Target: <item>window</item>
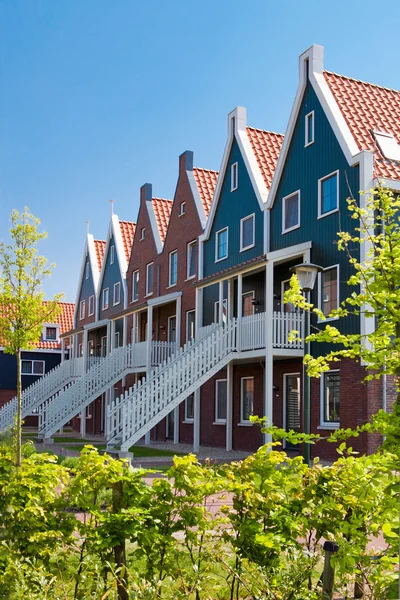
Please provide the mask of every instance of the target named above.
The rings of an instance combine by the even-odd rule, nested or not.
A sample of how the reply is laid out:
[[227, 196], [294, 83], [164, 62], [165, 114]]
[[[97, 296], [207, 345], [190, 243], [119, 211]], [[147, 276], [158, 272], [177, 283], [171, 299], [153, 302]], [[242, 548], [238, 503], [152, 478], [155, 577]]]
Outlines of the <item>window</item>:
[[86, 262], [85, 273], [85, 278], [88, 279], [89, 279], [89, 261]]
[[153, 293], [153, 285], [154, 267], [154, 263], [149, 263], [146, 267], [146, 295], [152, 295]]
[[250, 417], [253, 413], [254, 395], [254, 377], [246, 377], [241, 379], [241, 423], [250, 423]]
[[238, 164], [237, 162], [231, 165], [231, 191], [235, 191], [238, 187]]
[[118, 305], [120, 302], [120, 282], [118, 282], [114, 284], [113, 295], [113, 305]]
[[305, 145], [306, 147], [310, 145], [314, 142], [314, 111], [311, 112], [305, 116]]
[[79, 343], [78, 348], [78, 355], [79, 357], [83, 357], [83, 343]]
[[228, 228], [224, 228], [216, 233], [216, 239], [215, 262], [222, 260], [227, 258], [228, 254]]
[[194, 394], [192, 394], [186, 398], [185, 403], [185, 421], [191, 422], [194, 418]]
[[138, 270], [133, 273], [132, 278], [132, 302], [137, 301], [139, 296], [139, 272]]
[[102, 310], [105, 310], [109, 308], [109, 288], [105, 288], [103, 291], [102, 308]]
[[142, 228], [141, 229], [141, 238], [139, 239], [144, 240], [145, 238], [146, 231], [144, 227]]
[[45, 339], [48, 341], [56, 341], [57, 339], [57, 327], [46, 327], [45, 332]]
[[104, 357], [107, 355], [107, 336], [103, 336], [101, 339], [101, 356]]
[[176, 250], [169, 254], [169, 286], [173, 286], [176, 285], [177, 281], [178, 255], [178, 254]]
[[180, 205], [180, 211], [179, 216], [181, 216], [185, 214], [185, 202], [181, 202]]
[[94, 313], [94, 295], [91, 295], [89, 298], [89, 316], [92, 316]]
[[339, 304], [339, 296], [338, 273], [338, 266], [334, 266], [326, 269], [320, 274], [320, 307], [325, 316], [329, 316], [332, 311], [338, 308]]
[[339, 209], [338, 208], [339, 186], [338, 171], [334, 172], [326, 177], [319, 180], [319, 184], [318, 197], [319, 201], [318, 208], [318, 218], [323, 217]]
[[400, 146], [393, 136], [393, 135], [388, 133], [376, 131], [374, 132], [375, 138], [377, 142], [384, 157], [390, 160], [400, 161]]
[[45, 362], [40, 360], [21, 360], [21, 375], [36, 375], [40, 376], [44, 375], [45, 369]]
[[[227, 299], [223, 299], [222, 316], [222, 322], [226, 323], [227, 317]], [[217, 300], [214, 305], [214, 322], [217, 323], [219, 322], [219, 308], [220, 304]]]
[[113, 244], [110, 249], [110, 264], [113, 264], [115, 259], [115, 248]]
[[285, 233], [294, 229], [298, 228], [300, 225], [300, 189], [294, 193], [290, 195], [283, 198], [282, 205], [282, 233]]
[[340, 406], [340, 375], [339, 371], [329, 371], [322, 374], [321, 379], [321, 425], [333, 425], [338, 426], [340, 422], [340, 414], [339, 410]]
[[189, 341], [195, 337], [195, 310], [191, 310], [186, 312], [186, 341]]
[[254, 314], [254, 307], [253, 303], [254, 299], [254, 291], [250, 291], [242, 294], [242, 316], [244, 317], [249, 316]]
[[114, 333], [114, 348], [118, 348], [120, 344], [120, 334], [118, 331]]
[[195, 277], [196, 273], [197, 253], [197, 241], [192, 241], [187, 246], [187, 279], [191, 279], [191, 278]]
[[220, 379], [215, 381], [215, 423], [226, 423], [227, 409], [227, 379]]
[[85, 317], [85, 300], [82, 300], [80, 303], [80, 311], [79, 316], [80, 314], [80, 320], [83, 320]]
[[255, 246], [255, 215], [253, 214], [249, 216], [242, 219], [240, 223], [240, 251], [244, 251], [251, 248]]

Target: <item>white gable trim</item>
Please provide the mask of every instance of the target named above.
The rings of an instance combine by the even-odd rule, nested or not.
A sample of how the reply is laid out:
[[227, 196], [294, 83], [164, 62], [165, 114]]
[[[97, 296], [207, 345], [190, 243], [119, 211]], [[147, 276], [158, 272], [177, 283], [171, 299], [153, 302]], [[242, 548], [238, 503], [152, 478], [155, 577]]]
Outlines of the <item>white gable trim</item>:
[[153, 239], [154, 239], [158, 255], [159, 253], [160, 255], [163, 249], [163, 245], [158, 227], [157, 222], [155, 215], [154, 208], [152, 200], [146, 200], [146, 205], [148, 214], [153, 235]]
[[272, 208], [292, 138], [307, 81], [306, 74], [306, 66], [307, 60], [309, 65], [309, 80], [342, 150], [349, 164], [353, 165], [359, 162], [359, 149], [323, 75], [323, 63], [324, 47], [314, 44], [299, 57], [299, 82], [278, 162], [271, 186], [267, 208]]
[[[266, 186], [248, 137], [246, 129], [246, 109], [243, 107], [236, 107], [228, 116], [228, 136], [214, 193], [211, 205], [210, 212], [204, 234], [204, 240], [209, 239], [215, 214], [226, 173], [227, 166], [234, 138], [236, 139], [260, 207], [261, 212], [265, 209], [268, 196], [268, 190]], [[232, 129], [232, 119], [234, 118], [235, 127]], [[240, 184], [240, 174], [239, 176], [239, 186]]]
[[197, 185], [193, 172], [193, 171], [186, 170], [188, 180], [196, 207], [201, 225], [203, 230], [205, 229], [207, 222], [207, 218]]
[[91, 271], [95, 297], [97, 296], [98, 290], [99, 272], [97, 264], [97, 260], [94, 243], [94, 239], [93, 234], [87, 233], [85, 242], [83, 258], [80, 273], [74, 312], [74, 328], [77, 328], [77, 321], [79, 306], [79, 301], [81, 294], [82, 286], [84, 279], [86, 267], [86, 257], [88, 254]]

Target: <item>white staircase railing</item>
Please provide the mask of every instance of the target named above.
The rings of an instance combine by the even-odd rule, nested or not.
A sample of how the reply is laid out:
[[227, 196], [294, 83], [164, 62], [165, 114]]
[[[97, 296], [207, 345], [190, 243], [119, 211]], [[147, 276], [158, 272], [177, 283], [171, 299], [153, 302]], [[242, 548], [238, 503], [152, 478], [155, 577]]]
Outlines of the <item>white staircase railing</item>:
[[[75, 381], [82, 375], [83, 365], [83, 358], [77, 358], [64, 361], [35, 382], [22, 392], [22, 418], [36, 412], [42, 403], [48, 401], [67, 386], [71, 384]], [[12, 426], [17, 410], [17, 398], [16, 396], [0, 408], [0, 431]]]
[[93, 401], [110, 388], [132, 370], [132, 344], [112, 350], [111, 354], [97, 362], [72, 386], [43, 406], [39, 416], [39, 437], [48, 438], [58, 430], [77, 414], [88, 406]]
[[[303, 349], [304, 327], [304, 318], [303, 313], [298, 312], [286, 313], [278, 311], [273, 312], [273, 348], [298, 349]], [[291, 342], [288, 341], [289, 333], [292, 331], [300, 332], [296, 336], [295, 341]]]

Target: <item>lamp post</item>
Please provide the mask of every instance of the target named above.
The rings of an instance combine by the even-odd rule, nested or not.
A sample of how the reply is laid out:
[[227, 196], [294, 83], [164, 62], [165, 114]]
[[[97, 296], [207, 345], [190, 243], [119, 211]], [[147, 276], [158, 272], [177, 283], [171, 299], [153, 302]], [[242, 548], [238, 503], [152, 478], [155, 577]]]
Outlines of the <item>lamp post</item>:
[[[299, 281], [302, 291], [306, 293], [306, 301], [310, 304], [310, 293], [314, 288], [316, 278], [318, 273], [324, 270], [320, 266], [307, 262], [303, 263], [290, 268], [290, 272], [295, 273]], [[310, 435], [310, 379], [307, 373], [303, 364], [303, 432]], [[310, 463], [310, 443], [304, 443], [303, 448], [303, 457], [308, 466]], [[306, 309], [305, 336], [306, 339], [310, 334], [310, 311]], [[310, 342], [306, 342], [305, 354], [310, 354]]]

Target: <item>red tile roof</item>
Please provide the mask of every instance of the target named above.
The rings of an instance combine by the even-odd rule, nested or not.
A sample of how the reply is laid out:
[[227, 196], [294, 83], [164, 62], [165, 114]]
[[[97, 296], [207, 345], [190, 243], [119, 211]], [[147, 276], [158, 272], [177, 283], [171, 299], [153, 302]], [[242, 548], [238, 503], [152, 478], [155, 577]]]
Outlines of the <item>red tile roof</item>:
[[400, 179], [400, 162], [389, 160], [384, 157], [376, 143], [372, 130], [376, 130], [387, 133], [392, 134], [400, 145], [400, 91], [390, 89], [330, 72], [324, 70], [324, 76], [350, 130], [360, 150], [373, 150], [375, 157], [375, 176], [385, 178]]
[[95, 249], [98, 267], [98, 270], [101, 271], [102, 264], [105, 250], [106, 242], [102, 240], [94, 240]]
[[193, 170], [193, 174], [195, 178], [199, 193], [205, 212], [206, 216], [208, 216], [210, 211], [211, 204], [215, 189], [218, 176], [218, 172], [216, 171], [199, 168], [194, 167]]
[[250, 127], [246, 127], [247, 132], [251, 146], [264, 179], [267, 188], [270, 189], [271, 184], [281, 148], [283, 143], [284, 135]]
[[152, 202], [156, 220], [158, 228], [160, 235], [161, 241], [164, 242], [168, 226], [171, 211], [172, 207], [172, 201], [167, 199], [159, 198], [152, 198]]
[[124, 249], [127, 262], [129, 262], [132, 246], [136, 225], [137, 224], [133, 222], [123, 221], [120, 220], [119, 222]]

